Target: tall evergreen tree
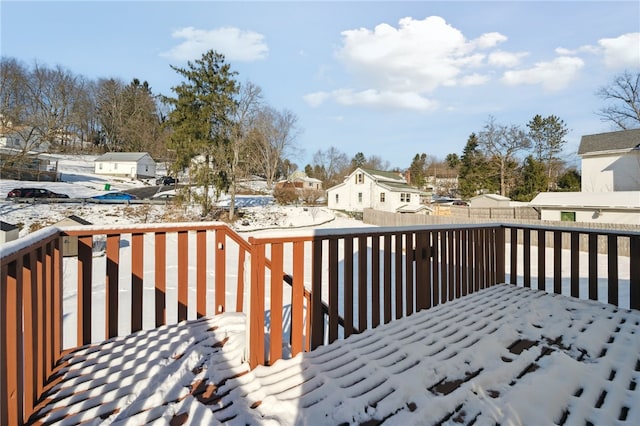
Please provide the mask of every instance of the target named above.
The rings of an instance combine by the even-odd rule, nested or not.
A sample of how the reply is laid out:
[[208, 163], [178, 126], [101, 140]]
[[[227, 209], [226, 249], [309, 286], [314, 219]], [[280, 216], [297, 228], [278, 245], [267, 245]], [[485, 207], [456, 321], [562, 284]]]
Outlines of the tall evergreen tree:
[[484, 154], [480, 151], [478, 138], [474, 132], [469, 137], [460, 158], [459, 170], [458, 187], [460, 195], [464, 198], [469, 198], [482, 193], [496, 191], [498, 187], [496, 179], [491, 178], [492, 171]]
[[533, 149], [536, 160], [543, 163], [548, 180], [549, 185], [553, 187], [557, 178], [557, 169], [561, 162], [560, 155], [566, 144], [565, 138], [569, 131], [563, 120], [554, 115], [543, 117], [537, 114], [527, 125], [529, 132], [528, 134], [533, 143]]
[[514, 189], [510, 194], [511, 198], [517, 201], [531, 201], [538, 193], [546, 191], [548, 183], [548, 180], [545, 172], [545, 168], [543, 163], [535, 158], [530, 154], [524, 161], [520, 171], [520, 177]]
[[[176, 160], [175, 167], [189, 169], [195, 184], [203, 187], [203, 192], [195, 196], [200, 203], [203, 216], [211, 211], [213, 203], [208, 190], [213, 186], [217, 194], [229, 188], [230, 163], [233, 158], [232, 142], [233, 124], [233, 115], [237, 106], [234, 97], [239, 93], [239, 87], [235, 79], [236, 74], [225, 61], [222, 54], [210, 50], [195, 62], [188, 61], [186, 68], [170, 67], [186, 80], [171, 89], [177, 94], [174, 98], [168, 97], [164, 100], [173, 107], [168, 118], [168, 124], [172, 130], [170, 145], [176, 152]], [[192, 160], [198, 156], [197, 165], [192, 167]]]
[[420, 154], [415, 155], [409, 168], [409, 172], [410, 180], [411, 185], [421, 188], [425, 185], [426, 181], [425, 177], [427, 161], [427, 155], [424, 153]]

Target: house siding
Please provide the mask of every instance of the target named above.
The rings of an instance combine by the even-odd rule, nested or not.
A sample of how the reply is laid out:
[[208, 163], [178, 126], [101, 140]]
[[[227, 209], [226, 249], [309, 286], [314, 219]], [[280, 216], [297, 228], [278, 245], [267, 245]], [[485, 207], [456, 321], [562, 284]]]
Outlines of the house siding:
[[[357, 169], [340, 184], [328, 189], [327, 204], [330, 209], [360, 212], [367, 208], [391, 212], [395, 212], [399, 207], [407, 205], [420, 206], [420, 196], [419, 191], [412, 187], [400, 188], [393, 187], [404, 183], [403, 178], [393, 179], [391, 172], [380, 172], [390, 176], [381, 176], [372, 171], [373, 175], [362, 169]], [[401, 202], [401, 193], [410, 194], [410, 202]], [[385, 201], [381, 203], [380, 198], [381, 193], [385, 193]], [[358, 174], [363, 175], [363, 180], [359, 180]], [[362, 193], [362, 200], [358, 197]], [[336, 203], [336, 194], [339, 198]], [[377, 176], [378, 182], [373, 176]]]
[[151, 178], [155, 177], [156, 169], [156, 162], [147, 154], [146, 154], [137, 160], [125, 159], [108, 159], [104, 160], [96, 159], [94, 163], [94, 170], [95, 174], [126, 177], [141, 179]]
[[640, 191], [640, 151], [636, 150], [632, 150], [624, 154], [610, 155], [595, 155], [582, 157], [582, 174], [581, 183], [583, 192]]

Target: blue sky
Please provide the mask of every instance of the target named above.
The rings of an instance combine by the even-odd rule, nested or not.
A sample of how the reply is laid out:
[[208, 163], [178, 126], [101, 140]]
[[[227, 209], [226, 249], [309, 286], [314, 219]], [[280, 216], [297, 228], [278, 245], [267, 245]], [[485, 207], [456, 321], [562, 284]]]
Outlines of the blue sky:
[[381, 157], [393, 167], [407, 168], [415, 154], [423, 152], [443, 160], [448, 153], [460, 154], [470, 134], [480, 131], [491, 115], [499, 124], [524, 126], [535, 114], [560, 116], [569, 129], [565, 159], [578, 164], [577, 150], [581, 135], [612, 131], [611, 125], [602, 121], [595, 113], [605, 105], [594, 93], [624, 70], [640, 73], [640, 2], [470, 1], [279, 2], [161, 1], [4, 1], [0, 2], [1, 28], [0, 50], [2, 55], [19, 59], [29, 65], [35, 61], [51, 66], [61, 65], [72, 72], [92, 79], [116, 77], [128, 82], [135, 78], [148, 81], [154, 92], [173, 96], [171, 88], [181, 81], [169, 65], [184, 66], [210, 48], [222, 52], [241, 82], [250, 81], [262, 88], [266, 101], [277, 109], [295, 112], [301, 132], [296, 143], [304, 152], [292, 159], [302, 168], [317, 150], [334, 146], [351, 157], [358, 152]]

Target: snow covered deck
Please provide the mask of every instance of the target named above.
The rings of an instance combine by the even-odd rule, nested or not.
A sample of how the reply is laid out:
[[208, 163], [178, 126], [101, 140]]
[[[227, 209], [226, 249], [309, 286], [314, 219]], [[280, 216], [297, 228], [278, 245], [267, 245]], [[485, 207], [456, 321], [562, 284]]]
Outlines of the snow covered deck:
[[107, 424], [141, 424], [157, 421], [168, 424], [330, 424], [510, 424], [640, 424], [640, 313], [593, 301], [587, 301], [504, 284], [494, 286], [434, 307], [288, 359], [250, 370], [245, 358], [245, 314], [227, 313], [141, 332], [93, 346], [86, 346], [69, 355], [58, 370], [58, 378], [32, 419], [36, 424], [77, 424], [90, 421]]

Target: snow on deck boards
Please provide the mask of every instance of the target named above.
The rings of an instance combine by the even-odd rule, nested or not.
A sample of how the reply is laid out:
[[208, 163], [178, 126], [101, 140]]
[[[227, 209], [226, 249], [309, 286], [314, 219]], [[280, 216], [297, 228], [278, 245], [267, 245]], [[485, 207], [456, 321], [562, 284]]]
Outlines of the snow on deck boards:
[[304, 354], [250, 371], [243, 359], [245, 347], [244, 315], [227, 314], [140, 333], [74, 352], [60, 372], [65, 375], [49, 394], [48, 402], [37, 418], [37, 423], [158, 424], [356, 424], [586, 424], [640, 424], [640, 312], [508, 285], [498, 285]]

